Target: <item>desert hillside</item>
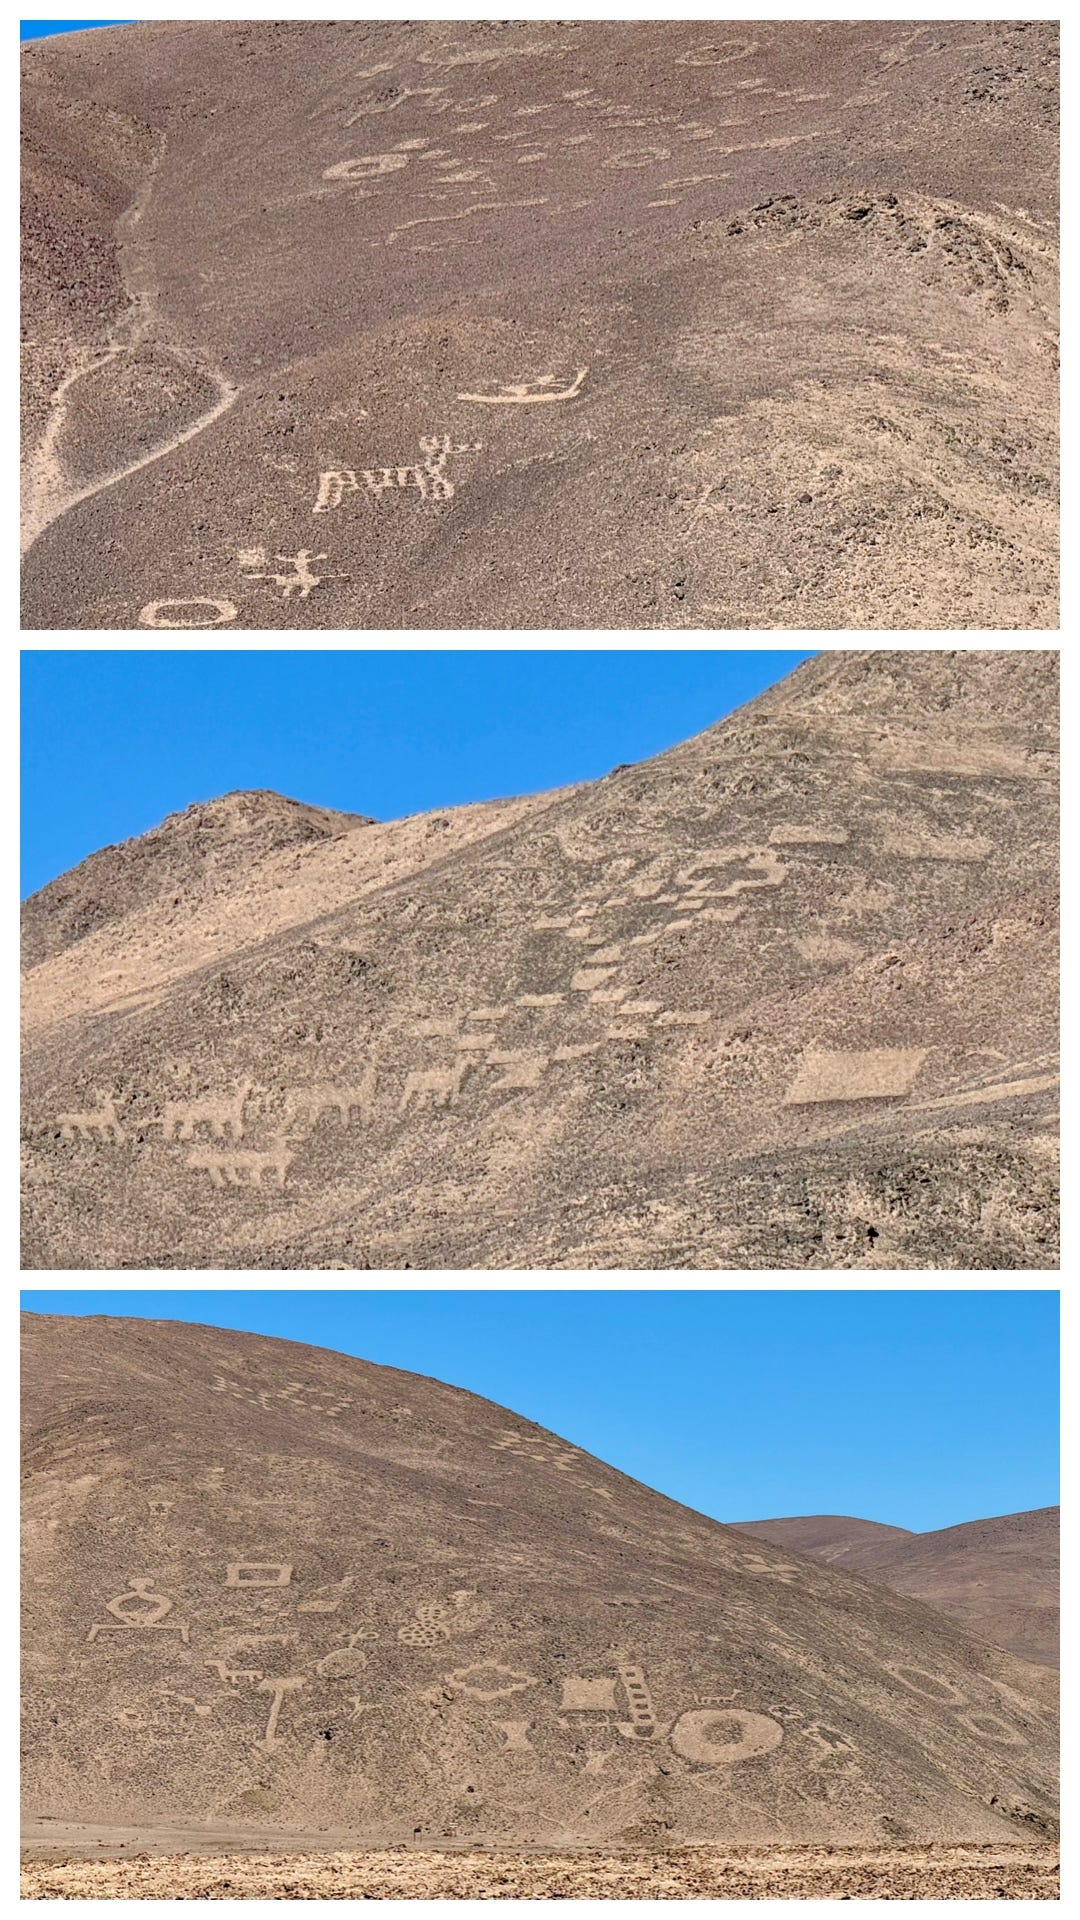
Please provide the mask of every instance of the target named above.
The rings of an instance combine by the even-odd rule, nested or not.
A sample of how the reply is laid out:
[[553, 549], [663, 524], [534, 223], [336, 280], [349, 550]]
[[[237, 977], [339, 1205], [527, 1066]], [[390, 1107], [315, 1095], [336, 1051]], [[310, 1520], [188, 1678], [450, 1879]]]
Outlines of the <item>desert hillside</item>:
[[89, 859], [25, 905], [24, 1128], [25, 1263], [33, 1267], [351, 1267], [1050, 1268], [1056, 1263], [1056, 656], [1046, 651], [825, 653], [698, 738], [584, 786], [379, 824], [254, 793], [194, 806], [145, 838]]
[[971, 1631], [1030, 1660], [1057, 1665], [1059, 1629], [1059, 1509], [1055, 1507], [987, 1518], [921, 1534], [838, 1516], [745, 1523], [740, 1529], [915, 1596], [955, 1616]]
[[1053, 21], [152, 22], [54, 38], [23, 50], [24, 623], [29, 629], [646, 628], [1044, 628], [1057, 624], [1057, 27]]
[[1052, 1675], [988, 1645], [924, 1603], [736, 1532], [675, 1503], [507, 1409], [436, 1381], [294, 1343], [163, 1321], [26, 1315], [24, 1363], [25, 1801], [33, 1832], [53, 1825], [258, 1835], [289, 1850], [298, 1831], [346, 1833], [359, 1848], [468, 1842], [552, 1847], [711, 1844], [876, 1846], [1029, 1842], [1054, 1832], [1056, 1762]]

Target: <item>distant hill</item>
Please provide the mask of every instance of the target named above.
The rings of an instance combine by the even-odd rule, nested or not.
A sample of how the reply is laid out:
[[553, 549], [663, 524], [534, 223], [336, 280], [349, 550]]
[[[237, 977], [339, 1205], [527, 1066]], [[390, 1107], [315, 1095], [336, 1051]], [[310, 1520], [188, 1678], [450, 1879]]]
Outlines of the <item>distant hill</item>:
[[372, 822], [359, 815], [338, 813], [292, 801], [268, 792], [237, 793], [205, 803], [195, 804], [134, 839], [99, 851], [36, 893], [33, 914], [27, 920], [24, 959], [33, 966], [60, 954], [89, 934], [126, 919], [131, 912], [153, 907], [164, 915], [182, 907], [186, 916], [198, 901], [201, 910], [229, 912], [229, 894], [242, 894], [251, 869], [269, 857], [330, 839]]
[[1056, 1666], [1058, 1659], [1059, 1615], [1059, 1509], [1055, 1507], [971, 1522], [922, 1534], [836, 1516], [754, 1522], [739, 1529], [914, 1596], [956, 1617], [967, 1629], [1029, 1660]]
[[740, 1523], [740, 1530], [754, 1533], [779, 1545], [830, 1564], [846, 1562], [849, 1552], [883, 1543], [915, 1538], [907, 1530], [872, 1521], [836, 1515], [820, 1515]]
[[1058, 31], [1055, 21], [663, 21], [162, 20], [46, 39], [22, 49], [24, 245], [23, 622], [28, 629], [1056, 629], [1058, 594]]
[[165, 1321], [26, 1315], [24, 1330], [24, 1791], [31, 1832], [59, 1822], [170, 1831], [174, 1848], [203, 1826], [266, 1838], [329, 1827], [360, 1845], [500, 1844], [662, 1846], [684, 1841], [865, 1844], [1029, 1840], [1055, 1828], [1056, 1758], [1052, 1676], [982, 1641], [922, 1602], [736, 1532], [673, 1502], [507, 1409], [436, 1381], [295, 1343]]
[[379, 824], [258, 793], [198, 804], [144, 837], [94, 856], [29, 900], [24, 910], [24, 1258], [30, 1267], [1048, 1268], [1056, 1262], [1057, 960], [1057, 655], [1048, 651], [824, 653], [697, 739], [578, 787]]

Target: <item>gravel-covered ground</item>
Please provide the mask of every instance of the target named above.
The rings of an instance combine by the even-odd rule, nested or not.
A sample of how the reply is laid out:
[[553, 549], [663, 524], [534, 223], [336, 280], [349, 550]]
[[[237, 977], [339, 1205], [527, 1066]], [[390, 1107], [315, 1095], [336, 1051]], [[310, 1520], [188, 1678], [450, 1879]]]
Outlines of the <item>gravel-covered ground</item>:
[[413, 1853], [406, 1850], [210, 1857], [176, 1854], [102, 1860], [32, 1861], [24, 1866], [21, 1889], [25, 1898], [184, 1898], [201, 1899], [498, 1898], [949, 1899], [1056, 1899], [1060, 1896], [1057, 1848], [988, 1846], [897, 1849], [883, 1853], [825, 1848], [734, 1850], [691, 1848], [662, 1852], [589, 1852], [574, 1854]]

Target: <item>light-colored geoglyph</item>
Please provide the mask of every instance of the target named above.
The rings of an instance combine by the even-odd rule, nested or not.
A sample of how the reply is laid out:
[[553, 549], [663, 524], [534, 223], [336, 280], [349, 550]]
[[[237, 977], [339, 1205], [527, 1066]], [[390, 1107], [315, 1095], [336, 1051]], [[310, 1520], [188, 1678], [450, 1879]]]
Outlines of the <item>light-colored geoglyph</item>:
[[282, 1190], [295, 1155], [280, 1142], [261, 1149], [233, 1148], [219, 1151], [203, 1148], [190, 1151], [187, 1158], [188, 1169], [208, 1173], [211, 1185], [219, 1188], [236, 1187], [261, 1188], [264, 1174], [269, 1173], [273, 1185]]
[[98, 1107], [85, 1110], [62, 1113], [57, 1116], [57, 1123], [62, 1141], [73, 1143], [79, 1139], [101, 1142], [124, 1143], [126, 1136], [113, 1099], [107, 1099]]
[[[156, 281], [186, 180], [199, 168], [185, 116], [172, 102], [160, 153], [120, 226], [129, 308], [112, 332], [93, 324], [53, 392], [53, 416], [27, 463], [27, 540], [87, 495], [131, 478], [145, 524], [155, 481], [139, 473], [239, 408], [173, 477], [213, 495], [215, 445], [229, 474], [267, 467], [290, 471], [278, 445], [259, 446], [268, 366], [326, 365], [410, 316], [452, 314], [444, 379], [429, 378], [405, 417], [407, 434], [462, 407], [515, 408], [557, 445], [524, 444], [510, 459], [494, 416], [489, 480], [531, 465], [557, 540], [610, 494], [668, 500], [662, 547], [638, 572], [631, 544], [611, 568], [578, 553], [626, 622], [700, 625], [717, 608], [740, 623], [825, 625], [845, 590], [851, 617], [904, 625], [948, 585], [965, 621], [1014, 627], [1053, 615], [1055, 234], [1046, 156], [1053, 47], [1041, 43], [1008, 79], [1007, 28], [951, 29], [890, 53], [894, 25], [832, 23], [833, 59], [788, 22], [751, 38], [697, 37], [693, 24], [611, 26], [533, 51], [471, 47], [457, 62], [394, 43], [357, 71], [344, 23], [306, 59], [279, 48], [292, 120], [280, 154], [262, 144], [256, 92], [216, 118], [222, 176], [229, 184], [228, 244], [193, 221], [186, 331], [237, 296], [238, 350], [209, 322], [208, 357], [235, 371], [236, 387], [169, 328]], [[100, 410], [125, 426], [139, 343], [166, 351], [206, 385], [198, 421], [80, 492], [63, 469], [63, 421], [116, 372], [116, 401]], [[346, 524], [334, 529], [351, 571], [325, 574], [353, 623], [458, 602], [474, 621], [473, 578], [440, 528], [430, 590], [414, 553], [403, 567], [390, 539], [366, 578]], [[145, 554], [125, 582], [118, 538], [117, 583], [79, 611], [88, 622], [123, 605], [141, 626], [201, 629], [265, 621], [268, 608], [213, 578], [145, 579]], [[261, 499], [249, 534], [226, 513], [216, 545], [261, 541], [267, 563], [246, 573], [288, 602], [293, 624], [335, 623], [330, 594], [287, 588], [274, 563], [301, 548], [294, 500]], [[324, 513], [350, 492], [451, 500], [421, 462], [362, 470], [321, 443], [326, 413], [317, 405], [304, 458]], [[936, 152], [921, 123], [913, 135], [926, 165], [897, 168], [895, 130], [913, 124], [907, 69], [932, 67], [929, 98], [948, 99], [963, 166]], [[657, 418], [701, 414], [674, 443], [620, 429], [619, 395], [639, 425], [677, 370], [720, 380], [670, 396]], [[482, 288], [513, 330], [485, 366], [457, 324]], [[587, 255], [581, 323], [553, 313], [543, 262]], [[838, 194], [830, 154], [862, 152], [875, 192]], [[623, 234], [655, 241], [635, 284], [623, 278]], [[598, 431], [567, 449], [557, 403], [579, 409]], [[703, 284], [723, 288], [724, 324], [717, 329], [693, 309]], [[996, 178], [1004, 155], [1024, 155], [1023, 188]], [[496, 527], [499, 486], [485, 485], [478, 518]], [[634, 308], [651, 269], [669, 297]], [[1032, 402], [1015, 422], [1006, 403], [1017, 380]], [[271, 261], [276, 292], [263, 304], [254, 295]], [[831, 314], [822, 287], [856, 291]], [[167, 515], [174, 551], [195, 542]], [[191, 58], [190, 34], [174, 43], [178, 70]], [[968, 323], [984, 304], [995, 322], [979, 333]], [[947, 197], [953, 175], [977, 204]], [[671, 316], [650, 332], [649, 307]], [[341, 314], [357, 316], [344, 348]]]
[[788, 1106], [901, 1098], [909, 1093], [927, 1056], [926, 1048], [884, 1048], [844, 1051], [811, 1048], [805, 1053], [797, 1076], [785, 1095], [784, 1104]]
[[421, 500], [447, 501], [454, 496], [455, 486], [447, 471], [449, 455], [481, 451], [483, 443], [478, 441], [454, 443], [449, 435], [421, 437], [419, 444], [424, 459], [406, 466], [374, 468], [356, 470], [346, 468], [321, 472], [313, 513], [323, 513], [340, 507], [347, 494], [365, 494], [377, 500], [387, 493], [415, 491]]
[[677, 1719], [671, 1731], [671, 1745], [675, 1751], [691, 1761], [708, 1766], [728, 1765], [767, 1754], [779, 1746], [783, 1737], [783, 1726], [767, 1716], [738, 1709], [726, 1708], [721, 1711], [710, 1709], [688, 1710]]
[[237, 606], [232, 600], [212, 597], [192, 597], [156, 600], [145, 605], [139, 610], [138, 619], [140, 625], [159, 630], [182, 630], [208, 628], [227, 625], [238, 618]]
[[[416, 1112], [438, 1113], [457, 1108], [468, 1085], [473, 1099], [537, 1092], [553, 1068], [586, 1058], [599, 1047], [657, 1035], [703, 1037], [713, 1020], [711, 1009], [666, 1006], [661, 1000], [635, 998], [623, 973], [629, 955], [713, 922], [728, 924], [741, 918], [757, 893], [783, 886], [789, 870], [777, 849], [843, 847], [848, 830], [787, 823], [772, 829], [768, 846], [728, 846], [658, 868], [656, 861], [628, 861], [620, 886], [583, 899], [571, 914], [543, 910], [533, 924], [536, 934], [564, 942], [568, 952], [563, 984], [556, 992], [518, 992], [513, 1001], [420, 1020], [415, 1038], [442, 1057], [390, 1073], [369, 1061], [354, 1086], [334, 1080], [286, 1088], [281, 1096], [246, 1080], [238, 1090], [166, 1102], [160, 1124], [163, 1144], [188, 1143], [187, 1166], [220, 1191], [272, 1194], [283, 1189], [298, 1154], [317, 1126], [333, 1122], [343, 1135]], [[781, 1102], [786, 1109], [907, 1099], [929, 1054], [925, 1047], [843, 1049], [808, 1047]], [[497, 1027], [520, 1007], [537, 1023], [537, 1039], [568, 997], [604, 1023], [595, 1041], [507, 1047], [498, 1043]], [[122, 1145], [127, 1137], [114, 1099], [98, 1108], [57, 1117], [67, 1143]], [[934, 1098], [925, 1107], [972, 1104], [1045, 1088], [1052, 1080], [1045, 1073]], [[858, 953], [851, 942], [806, 936], [801, 943], [810, 957], [840, 962]], [[643, 903], [655, 924], [626, 938], [619, 935], [631, 911], [638, 926]]]
[[[587, 1848], [623, 1845], [627, 1824], [661, 1803], [679, 1841], [694, 1845], [736, 1822], [733, 1839], [875, 1840], [882, 1808], [975, 1841], [1010, 1832], [1010, 1816], [987, 1810], [991, 1793], [1024, 1791], [1038, 1816], [1053, 1814], [1054, 1720], [1049, 1679], [912, 1599], [706, 1519], [514, 1412], [456, 1388], [328, 1351], [186, 1323], [30, 1315], [25, 1362], [28, 1538], [26, 1722], [55, 1730], [28, 1745], [30, 1816], [210, 1825], [258, 1780], [262, 1838], [331, 1804], [364, 1846], [381, 1830], [397, 1846], [450, 1842], [549, 1845], [556, 1831]], [[623, 1367], [630, 1396], [651, 1390], [647, 1363], [631, 1341]], [[145, 1776], [152, 1798], [132, 1807], [131, 1782]], [[622, 1365], [618, 1316], [607, 1353]], [[603, 1482], [603, 1504], [579, 1483]]]
[[259, 546], [251, 549], [241, 549], [237, 555], [237, 565], [246, 578], [266, 581], [280, 588], [284, 599], [289, 600], [295, 591], [300, 601], [308, 599], [313, 589], [320, 584], [324, 576], [313, 573], [311, 561], [324, 561], [330, 556], [325, 552], [315, 553], [305, 548], [294, 555], [277, 554], [273, 557], [291, 571], [283, 573], [272, 571], [266, 547]]
[[548, 374], [529, 380], [505, 383], [497, 388], [494, 393], [462, 392], [456, 397], [461, 401], [487, 405], [538, 405], [567, 401], [575, 398], [581, 391], [588, 373], [588, 366], [577, 369], [575, 378], [565, 387], [556, 387], [557, 375]]
[[[534, 924], [538, 934], [555, 934], [567, 942], [565, 985], [556, 991], [519, 993], [504, 1006], [484, 1006], [420, 1020], [414, 1037], [424, 1045], [451, 1049], [449, 1057], [392, 1073], [369, 1062], [356, 1082], [329, 1080], [287, 1087], [280, 1095], [248, 1078], [236, 1088], [166, 1100], [159, 1119], [143, 1124], [160, 1129], [161, 1145], [186, 1145], [186, 1166], [220, 1191], [270, 1194], [283, 1189], [304, 1141], [321, 1125], [334, 1124], [340, 1132], [365, 1131], [397, 1114], [447, 1111], [457, 1106], [468, 1083], [478, 1096], [539, 1090], [550, 1068], [585, 1059], [601, 1046], [646, 1034], [686, 1036], [706, 1030], [713, 1017], [710, 1009], [666, 1007], [662, 1001], [635, 999], [620, 974], [628, 946], [610, 936], [633, 902], [651, 902], [658, 924], [654, 933], [636, 936], [629, 947], [679, 933], [710, 917], [707, 902], [781, 885], [787, 871], [772, 850], [737, 847], [699, 857], [677, 871], [672, 890], [662, 891], [654, 862], [631, 864], [621, 893], [606, 892], [569, 915], [542, 913]], [[537, 1023], [539, 1035], [569, 997], [591, 1008], [604, 1023], [595, 1041], [505, 1048], [498, 1043], [497, 1026], [521, 1008]], [[57, 1116], [66, 1142], [124, 1144], [126, 1135], [114, 1100], [83, 1115]], [[578, 935], [599, 944], [585, 967], [574, 965]], [[736, 876], [719, 888], [714, 883], [733, 869]], [[688, 917], [667, 917], [673, 904]]]
[[[814, 1260], [839, 1246], [843, 1264], [911, 1266], [965, 1252], [972, 1185], [985, 1197], [972, 1233], [995, 1259], [1054, 1245], [1053, 796], [1040, 771], [1053, 755], [1050, 655], [917, 655], [873, 653], [819, 658], [750, 708], [667, 756], [493, 815], [473, 834], [455, 810], [381, 827], [250, 794], [194, 810], [132, 848], [108, 849], [31, 905], [27, 918], [27, 1211], [45, 1242], [59, 1206], [77, 1237], [94, 1183], [117, 1188], [116, 1233], [137, 1196], [144, 1247], [161, 1219], [171, 1222], [153, 1257], [181, 1243], [338, 1264], [395, 1258], [422, 1233], [425, 1260], [483, 1234], [486, 1258], [508, 1259], [514, 1222], [528, 1216], [532, 1247], [612, 1262], [661, 1246], [674, 1263], [746, 1253]], [[981, 736], [1038, 769], [1031, 779], [990, 771], [973, 788], [881, 767], [883, 736], [911, 737], [920, 709], [968, 741]], [[910, 839], [993, 843], [985, 859], [908, 861], [891, 849]], [[797, 1192], [826, 1182], [835, 1230]], [[398, 1201], [419, 1177], [426, 1197], [422, 1225]], [[907, 1168], [939, 1169], [913, 1203]], [[117, 887], [131, 902], [111, 922], [101, 911]], [[70, 1036], [78, 1016], [88, 1039], [73, 1057]]]
[[[608, 1731], [626, 1741], [667, 1741], [677, 1755], [705, 1768], [727, 1767], [772, 1753], [783, 1741], [783, 1720], [717, 1703], [686, 1706], [664, 1721], [658, 1717], [648, 1677], [642, 1666], [624, 1662], [605, 1672], [562, 1676], [556, 1693], [548, 1686], [529, 1718], [492, 1723], [509, 1751], [533, 1750], [527, 1735], [545, 1720], [573, 1736]], [[211, 1719], [222, 1699], [250, 1696], [254, 1718], [247, 1737], [253, 1747], [269, 1755], [302, 1738], [296, 1723], [286, 1718], [286, 1703], [319, 1682], [340, 1683], [378, 1674], [381, 1630], [366, 1622], [326, 1643], [308, 1643], [301, 1672], [268, 1673], [265, 1665], [239, 1665], [222, 1652], [202, 1656], [200, 1664], [216, 1679], [223, 1694], [183, 1699], [198, 1714]], [[239, 1558], [225, 1565], [223, 1585], [234, 1594], [288, 1594], [293, 1611], [272, 1616], [277, 1620], [337, 1612], [346, 1595], [360, 1596], [358, 1574], [348, 1570], [329, 1588], [309, 1589], [295, 1580], [293, 1562]], [[96, 1646], [104, 1636], [160, 1632], [176, 1634], [199, 1655], [205, 1631], [175, 1614], [176, 1596], [158, 1588], [152, 1577], [133, 1575], [124, 1591], [107, 1602], [110, 1621], [90, 1623], [85, 1643]], [[420, 1654], [438, 1650], [456, 1638], [474, 1635], [492, 1621], [492, 1605], [467, 1588], [425, 1600], [396, 1628], [396, 1644]], [[442, 1678], [445, 1701], [465, 1700], [491, 1706], [542, 1687], [542, 1676], [499, 1660], [484, 1659], [450, 1669]], [[244, 1647], [282, 1647], [295, 1665], [302, 1637], [294, 1631], [243, 1636]], [[146, 1709], [128, 1711], [132, 1726], [147, 1727]], [[1014, 1738], [1004, 1721], [998, 1731], [986, 1728], [988, 1737]], [[355, 1700], [354, 1712], [376, 1710], [376, 1704]], [[267, 1702], [259, 1721], [257, 1696]], [[595, 1771], [604, 1769], [599, 1752]]]

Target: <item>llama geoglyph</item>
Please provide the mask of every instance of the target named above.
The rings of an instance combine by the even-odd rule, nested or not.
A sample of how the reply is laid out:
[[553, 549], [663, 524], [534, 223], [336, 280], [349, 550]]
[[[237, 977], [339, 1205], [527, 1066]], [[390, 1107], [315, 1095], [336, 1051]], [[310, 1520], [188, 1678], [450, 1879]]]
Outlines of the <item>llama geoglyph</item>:
[[190, 1170], [207, 1172], [212, 1185], [219, 1188], [249, 1184], [260, 1187], [265, 1171], [271, 1174], [273, 1183], [282, 1189], [294, 1155], [279, 1144], [266, 1151], [239, 1149], [224, 1151], [201, 1149], [189, 1153], [187, 1163]]
[[404, 1113], [414, 1101], [419, 1106], [448, 1107], [454, 1103], [459, 1095], [465, 1079], [475, 1064], [470, 1057], [451, 1066], [412, 1071], [407, 1075], [398, 1111]]
[[378, 500], [385, 493], [416, 489], [421, 499], [448, 500], [454, 496], [455, 487], [445, 468], [451, 453], [475, 452], [481, 450], [482, 442], [454, 443], [448, 435], [421, 437], [419, 444], [423, 460], [410, 465], [357, 470], [347, 469], [320, 472], [317, 499], [313, 510], [316, 514], [335, 509], [341, 505], [346, 493], [367, 493]]
[[170, 1143], [174, 1141], [190, 1142], [195, 1140], [198, 1126], [208, 1127], [211, 1139], [239, 1141], [243, 1133], [245, 1105], [255, 1089], [253, 1082], [245, 1081], [234, 1095], [209, 1095], [185, 1101], [165, 1103], [162, 1117], [163, 1139]]
[[94, 1142], [111, 1140], [117, 1144], [123, 1144], [126, 1138], [113, 1099], [109, 1097], [99, 1108], [78, 1112], [61, 1113], [58, 1117], [61, 1139], [71, 1144], [80, 1137]]
[[353, 1112], [359, 1110], [362, 1115], [373, 1105], [377, 1083], [375, 1069], [369, 1069], [356, 1087], [330, 1083], [320, 1083], [286, 1090], [282, 1130], [288, 1135], [300, 1128], [310, 1132], [324, 1113], [333, 1113], [343, 1127], [351, 1126]]

